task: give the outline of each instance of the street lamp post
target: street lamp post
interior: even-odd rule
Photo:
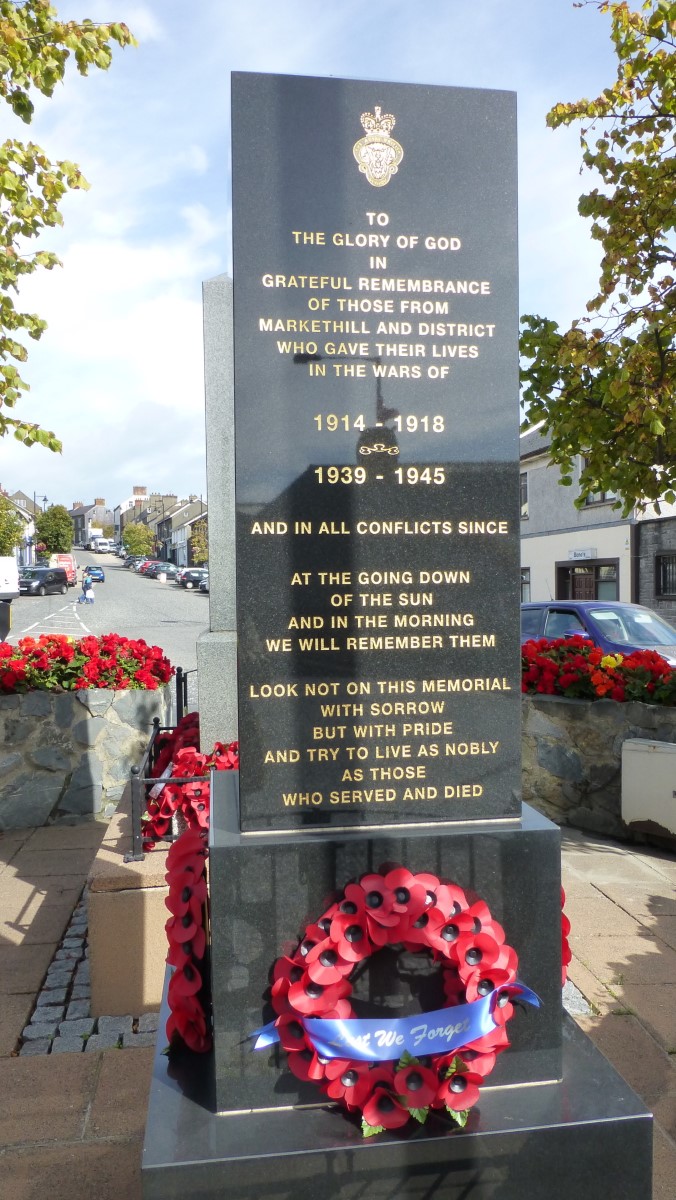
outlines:
[[[43,505],[42,511],[44,512],[44,506],[46,506],[48,499],[46,495],[42,496],[38,496],[34,490],[33,497],[33,524],[35,533],[37,533],[35,526],[35,521],[37,509],[37,500],[41,501]],[[30,556],[31,564],[34,560],[35,547],[37,543],[37,537],[34,537],[30,548],[31,552]]]

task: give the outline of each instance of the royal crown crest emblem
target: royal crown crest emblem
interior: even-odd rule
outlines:
[[[353,147],[353,152],[361,173],[365,174],[368,181],[372,186],[379,187],[385,186],[397,171],[404,153],[400,144],[390,136],[396,122],[394,115],[387,113],[383,114],[380,107],[376,106],[373,114],[368,112],[361,114],[361,120],[366,136],[358,140]]]

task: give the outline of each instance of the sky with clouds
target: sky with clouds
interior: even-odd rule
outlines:
[[[110,71],[69,78],[50,101],[39,98],[30,130],[3,111],[2,135],[34,139],[53,157],[77,161],[92,189],[66,197],[63,226],[43,242],[59,254],[64,267],[27,278],[21,293],[22,306],[47,318],[49,327],[39,343],[31,342],[24,376],[32,385],[16,414],[54,430],[65,445],[61,456],[36,446],[28,450],[7,437],[0,444],[0,485],[67,505],[103,496],[112,508],[138,485],[162,492],[205,494],[201,284],[230,268],[229,90],[231,70],[343,77],[516,90],[519,110],[520,307],[522,312],[539,312],[565,322],[580,314],[598,276],[598,251],[576,210],[578,196],[591,182],[579,175],[580,153],[576,130],[548,131],[544,115],[555,102],[597,94],[616,74],[608,20],[591,7],[575,8],[570,0],[345,0],[331,7],[312,0],[151,0],[146,4],[131,0],[54,0],[63,19],[125,20],[139,41],[139,47],[116,52]]]

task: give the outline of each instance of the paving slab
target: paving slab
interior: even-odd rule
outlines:
[[[119,1142],[97,1141],[86,1143],[66,1143],[52,1148],[38,1147],[6,1151],[2,1160],[3,1183],[8,1200],[36,1200],[45,1195],[51,1200],[131,1200],[142,1200],[141,1171],[142,1139],[136,1138]]]
[[[576,895],[566,898],[565,912],[571,923],[571,933],[583,937],[610,935],[614,936],[631,937],[639,935],[641,927],[637,919],[618,906],[608,898],[596,892],[594,896],[584,896]]]
[[[148,1098],[154,1055],[152,1048],[140,1048],[134,1055],[109,1050],[101,1054],[101,1069],[97,1079],[96,1088],[85,1132],[86,1137],[96,1136],[101,1137],[142,1136],[145,1126]]]
[[[653,1161],[654,1181],[652,1200],[674,1200],[676,1173],[676,1144],[657,1127],[654,1136],[654,1157]]]
[[[613,988],[628,982],[645,983],[676,983],[676,952],[669,947],[656,944],[645,931],[633,937],[578,937],[571,929],[570,942],[573,952],[592,972],[602,982]]]
[[[641,920],[646,919],[650,921],[660,914],[676,915],[676,893],[670,885],[659,889],[654,886],[650,887],[637,887],[633,882],[631,886],[623,886],[617,883],[603,883],[598,889],[620,907]]]
[[[81,1138],[90,1104],[94,1093],[99,1064],[96,1056],[66,1056],[55,1060],[52,1055],[0,1060],[0,1095],[11,1098],[11,1104],[0,1105],[0,1145],[6,1146],[42,1143]]]
[[[616,1069],[649,1107],[663,1097],[676,1091],[676,1063],[652,1038],[634,1015],[610,1015],[601,1017],[576,1017],[577,1022]]]
[[[654,984],[649,986],[635,983],[625,982],[619,992],[622,1002],[635,1013],[641,1022],[669,1054],[676,1055],[676,988],[669,984]]]
[[[71,904],[72,911],[82,892],[85,880],[82,875],[72,875],[59,873],[48,876],[34,876],[22,871],[19,875],[12,864],[0,877],[0,910],[5,916],[5,907],[7,903],[28,902],[36,892],[43,898],[43,903],[56,903],[67,901]]]
[[[13,1053],[22,1028],[27,1024],[33,1007],[33,994],[24,993],[15,995],[0,995],[0,1058],[7,1057]]]
[[[31,842],[26,846],[22,847],[12,861],[12,867],[18,874],[34,878],[47,877],[54,875],[61,877],[66,876],[75,876],[79,879],[86,879],[93,856],[91,847],[76,847],[69,849],[60,849],[57,853],[50,850],[34,850]]]
[[[0,945],[0,995],[30,993],[34,995],[39,991],[55,949],[54,945],[47,944],[14,946]]]
[[[51,1054],[83,1054],[85,1047],[85,1043],[82,1037],[69,1036],[65,1037],[58,1036],[54,1039],[51,1045]]]
[[[17,896],[6,905],[0,899],[0,943],[17,945],[24,944],[59,943],[67,928],[73,904],[67,899],[52,903],[47,902],[43,894],[35,892],[26,904]]]
[[[53,852],[65,849],[88,848],[92,850],[92,858],[98,849],[107,831],[107,823],[92,821],[79,823],[71,826],[63,825],[45,827],[37,829],[32,834],[30,846],[31,851],[36,850],[48,850]]]

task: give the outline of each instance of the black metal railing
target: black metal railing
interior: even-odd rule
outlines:
[[[159,755],[157,740],[160,733],[173,732],[176,726],[160,726],[160,717],[154,717],[152,730],[139,764],[132,767],[130,773],[131,801],[132,849],[125,854],[124,862],[144,860],[142,825],[143,815],[150,789],[164,782],[180,785],[194,781],[195,776],[182,778],[172,776],[165,781],[152,774]],[[176,673],[176,723],[180,722],[187,710],[188,698],[188,678],[196,669],[186,670],[177,666]],[[174,841],[174,834],[170,832],[162,839],[166,841]]]
[[[181,721],[187,710],[188,706],[188,676],[196,672],[196,668],[192,669],[186,670],[179,666],[176,669],[175,681],[176,679],[176,717],[177,723]]]

